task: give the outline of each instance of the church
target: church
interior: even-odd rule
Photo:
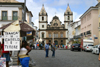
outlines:
[[[57,45],[67,45],[68,41],[68,24],[73,22],[73,13],[70,8],[68,4],[66,11],[64,13],[64,24],[61,23],[63,22],[61,22],[59,17],[58,16],[54,16],[51,21],[49,25],[48,22],[48,14],[45,9],[43,4],[41,10],[39,13],[39,38],[42,38],[43,40],[43,44],[49,43],[51,45],[53,42]]]

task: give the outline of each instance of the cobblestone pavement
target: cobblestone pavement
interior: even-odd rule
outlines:
[[[63,50],[56,50],[56,54],[55,58],[52,58],[51,54],[52,55],[51,49],[49,52],[49,57],[47,58],[45,58],[45,51],[43,50],[32,50],[30,53],[31,58],[34,59],[35,63],[36,61],[36,66],[32,66],[35,67],[100,67],[100,61],[98,61],[98,57],[99,55],[92,54],[91,52],[88,52],[80,51],[81,52],[77,51]]]

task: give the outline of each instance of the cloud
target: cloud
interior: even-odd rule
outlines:
[[[73,20],[74,22],[80,20],[79,17],[83,14],[78,14],[77,12],[73,12]]]
[[[86,8],[91,6],[97,3],[97,1],[91,0],[92,1],[88,0],[27,0],[26,4],[29,10],[32,12],[33,16],[32,21],[34,22],[35,26],[39,27],[39,21],[38,23],[39,19],[39,13],[42,7],[42,4],[44,4],[45,9],[48,14],[48,23],[50,23],[51,22],[53,17],[55,16],[55,11],[57,16],[58,16],[62,23],[64,23],[64,12],[67,10],[64,8],[68,8],[67,7],[68,2],[69,4],[74,6],[71,6],[71,9],[73,10],[73,20],[76,21],[80,19],[78,18],[82,15],[81,11],[79,14],[79,10],[83,9],[82,8],[81,5],[85,6]],[[72,9],[73,8],[75,8],[75,4],[76,6],[77,4],[79,9],[75,11],[75,10]],[[16,1],[23,2],[24,2],[24,0],[18,0]]]

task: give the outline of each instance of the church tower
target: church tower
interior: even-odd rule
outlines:
[[[73,13],[70,8],[69,5],[69,3],[67,7],[67,8],[64,14],[64,23],[67,30],[68,28],[68,23],[72,23],[73,21]]]
[[[64,14],[64,19],[65,29],[67,29],[68,31],[66,31],[66,38],[68,38],[68,32],[69,30],[68,29],[69,22],[70,23],[74,22],[73,21],[73,13],[70,8],[69,5],[69,3],[67,7],[67,8]],[[66,45],[68,42],[68,40],[66,40]]]
[[[44,7],[44,5],[42,5],[41,11],[39,13],[39,38],[45,39],[46,37],[46,32],[48,21],[48,16],[46,11]],[[46,44],[46,41],[45,42]]]
[[[100,0],[97,0],[99,4]]]
[[[42,5],[42,8],[39,14],[39,29],[47,29],[48,17],[47,12],[45,10],[44,5]]]

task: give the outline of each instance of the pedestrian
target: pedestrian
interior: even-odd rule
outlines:
[[[43,46],[41,42],[41,44],[41,51]]]
[[[100,61],[100,45],[99,48],[99,56],[98,60]]]
[[[54,42],[51,46],[52,56],[53,57],[55,57],[55,44]]]
[[[39,49],[39,43],[37,43],[37,49]]]
[[[47,43],[44,48],[44,49],[46,52],[46,57],[48,57],[49,49],[49,44]]]
[[[6,67],[9,67],[9,63],[11,54],[13,52],[9,51],[4,51],[4,39],[1,41],[3,41],[1,45],[1,49],[2,51],[1,56],[6,58]],[[0,50],[0,52],[1,52],[1,51]]]
[[[18,54],[19,60],[22,66],[23,67],[29,67],[29,62],[30,58],[28,54],[31,50],[31,49],[26,41],[22,41],[21,49],[20,50]]]

